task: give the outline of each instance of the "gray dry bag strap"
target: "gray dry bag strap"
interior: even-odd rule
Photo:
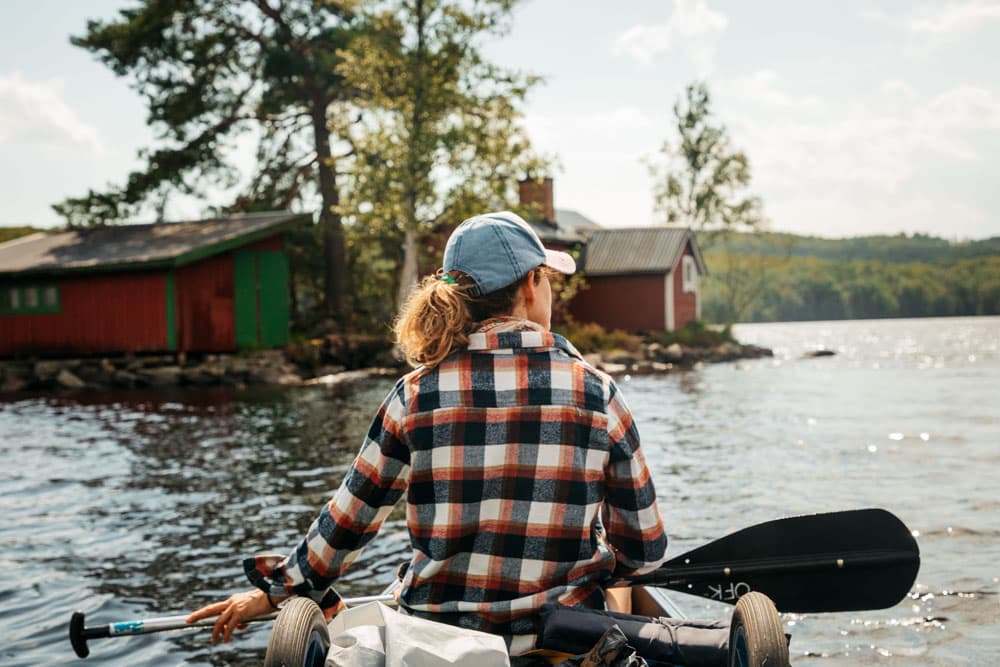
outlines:
[[[719,667],[727,662],[729,625],[725,622],[649,617],[549,604],[541,608],[542,631],[539,638],[539,647],[576,655],[588,652],[612,625],[618,625],[638,654],[647,660],[651,666],[680,664],[686,667]]]

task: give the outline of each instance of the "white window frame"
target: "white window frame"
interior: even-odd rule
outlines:
[[[684,255],[682,259],[682,291],[686,293],[694,292],[698,292],[698,275],[696,262],[691,255]]]

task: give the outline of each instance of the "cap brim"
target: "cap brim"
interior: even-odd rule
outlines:
[[[555,270],[568,275],[575,273],[576,269],[576,263],[572,256],[564,252],[555,250],[545,249],[546,260],[544,265]]]

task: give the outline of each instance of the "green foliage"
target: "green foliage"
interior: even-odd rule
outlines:
[[[732,250],[734,245],[747,238],[757,238],[762,232],[744,233],[728,231],[716,233],[709,274],[701,279],[706,291],[713,295],[717,304],[715,311],[716,321],[730,323],[744,320],[760,299],[762,294],[773,281],[774,272],[780,270],[787,256],[779,252],[783,245],[771,245],[772,254],[739,253]]]
[[[306,331],[320,329],[326,315],[324,304],[325,286],[324,281],[326,266],[323,243],[323,228],[317,224],[295,226],[286,232],[286,251],[289,257],[290,299],[291,318],[293,330]]]
[[[89,21],[85,35],[72,38],[73,43],[94,53],[117,75],[128,78],[147,102],[149,123],[157,134],[157,145],[140,153],[145,165],[128,176],[124,185],[70,199],[53,206],[72,226],[118,222],[136,214],[143,205],[172,191],[201,196],[211,187],[234,185],[237,174],[226,154],[236,140],[253,130],[260,133],[259,155],[263,160],[243,198],[273,204],[301,197],[304,181],[315,180],[315,160],[306,167],[300,161],[315,153],[312,140],[301,137],[312,130],[308,111],[312,97],[325,112],[325,106],[342,93],[342,81],[335,73],[336,51],[346,43],[350,14],[334,3],[316,3],[311,0],[237,5],[227,0],[198,0],[190,2],[144,0],[107,21]],[[274,177],[279,173],[289,173],[281,187]],[[301,179],[295,186],[287,179]]]
[[[260,0],[240,4],[225,0],[141,0],[109,21],[92,21],[74,43],[95,53],[114,73],[127,78],[146,100],[157,143],[140,154],[144,165],[126,177],[124,184],[66,200],[53,207],[72,225],[108,224],[125,220],[152,205],[162,210],[174,192],[203,198],[211,190],[235,187],[239,176],[229,157],[237,139],[250,137],[257,144],[257,163],[248,183],[223,211],[319,210],[319,225],[290,239],[294,311],[297,327],[353,329],[387,328],[395,309],[394,286],[416,278],[423,234],[483,210],[506,207],[516,179],[542,163],[531,154],[518,109],[535,78],[497,68],[482,56],[482,38],[505,33],[514,0],[370,0]]]
[[[322,366],[326,360],[324,356],[324,341],[319,338],[313,338],[300,333],[296,333],[291,336],[285,349],[285,355],[287,359],[299,367],[306,369],[313,374]]]
[[[740,255],[765,264],[770,279],[760,287],[758,298],[741,321],[779,321],[910,317],[1000,315],[1000,255],[963,259],[971,244],[956,244],[953,248],[954,256],[949,258],[942,247],[934,250],[938,260],[906,263],[870,260],[836,260],[804,256]],[[705,281],[703,285],[703,314],[709,321],[726,321],[725,304],[716,283]],[[709,266],[726,259],[715,250],[705,256]],[[850,247],[868,247],[863,239],[846,239],[843,244]],[[833,253],[834,241],[824,241],[824,252]],[[932,239],[927,239],[931,247],[938,245]]]
[[[43,230],[34,228],[30,226],[19,226],[17,227],[0,227],[0,243],[2,243],[24,236],[38,232]]]
[[[410,2],[371,3],[363,15],[363,26],[345,50],[338,71],[360,95],[343,103],[339,118],[352,120],[337,131],[349,141],[353,155],[345,170],[347,188],[339,209],[353,226],[350,243],[385,252],[378,266],[392,269],[398,282],[397,303],[405,297],[423,267],[421,236],[460,221],[475,212],[506,207],[517,178],[538,165],[520,123],[520,105],[535,78],[503,70],[485,60],[480,49],[483,38],[505,33],[513,1],[486,0],[472,4],[461,0],[414,0]],[[369,284],[382,282],[388,275],[379,270],[367,277]],[[373,264],[358,264],[360,272]]]
[[[675,343],[690,347],[714,347],[727,342],[736,342],[732,334],[731,326],[716,327],[699,320],[692,320],[684,328],[669,332],[651,332],[645,335],[638,335],[615,329],[608,330],[596,323],[580,323],[567,317],[561,324],[554,326],[554,330],[568,338],[582,353],[605,352],[620,350],[634,353],[639,351],[644,343],[655,342],[665,346]]]
[[[651,164],[651,171],[655,179],[655,207],[666,223],[677,223],[689,226],[699,234],[703,248],[709,246],[714,232],[738,229],[755,229],[763,224],[760,198],[747,193],[752,174],[746,154],[733,147],[726,128],[715,121],[707,86],[703,83],[693,83],[686,88],[685,96],[674,105],[677,139],[665,142],[660,151],[662,161]]]
[[[552,288],[552,323],[557,326],[571,321],[570,310],[571,302],[578,292],[586,288],[587,284],[583,272],[579,271],[569,276],[551,271],[549,278]],[[581,247],[574,247],[566,250],[580,266],[581,262]]]
[[[749,192],[751,169],[747,155],[733,147],[726,127],[715,120],[707,87],[703,82],[687,85],[684,97],[675,104],[676,137],[662,144],[659,161],[651,163],[654,185],[655,207],[666,223],[686,225],[696,232],[701,250],[719,246],[727,247],[738,230],[759,230],[764,224],[761,199]],[[715,281],[718,300],[722,302],[719,312],[724,321],[731,322],[742,318],[755,301],[760,287],[769,278],[762,262],[726,253],[726,261],[716,262],[711,269],[711,280]]]
[[[584,354],[595,352],[615,350],[624,350],[630,352],[635,352],[639,350],[643,342],[642,337],[619,330],[608,330],[596,323],[579,323],[568,317],[564,321],[553,329],[566,337]]]
[[[394,344],[394,339],[391,335],[371,334],[338,334],[327,336],[323,342],[323,354],[326,359],[334,363],[343,365],[350,369],[378,366],[394,366],[400,363],[393,358],[392,351]]]
[[[692,320],[683,328],[668,332],[657,332],[648,336],[651,341],[657,342],[664,346],[668,346],[674,343],[678,343],[688,347],[714,347],[727,342],[736,342],[731,330],[731,324],[720,327],[711,326],[700,320]]]
[[[808,257],[841,261],[867,260],[891,263],[932,262],[943,260],[957,260],[1000,255],[1000,236],[981,240],[952,241],[923,234],[878,235],[837,239],[772,232],[759,231],[755,233],[734,233],[729,236],[726,250],[733,253],[775,256]]]
[[[169,197],[177,193],[203,198],[212,190],[233,188],[241,177],[230,157],[239,140],[250,137],[257,142],[257,164],[248,184],[227,209],[241,211],[320,207],[320,223],[324,226],[325,292],[328,312],[340,311],[345,291],[341,279],[346,273],[340,219],[331,209],[337,202],[336,167],[327,124],[330,104],[353,93],[337,71],[340,50],[350,42],[354,23],[353,2],[319,2],[315,0],[294,0],[235,3],[228,0],[141,0],[108,21],[89,21],[84,35],[72,38],[73,43],[96,54],[115,74],[127,78],[147,102],[148,120],[157,137],[156,144],[140,152],[142,166],[128,175],[123,184],[69,199],[52,206],[72,226],[116,223],[131,218],[152,204],[163,210]]]
[[[401,234],[396,230],[376,231],[359,223],[352,223],[345,228],[350,260],[349,266],[352,292],[355,306],[349,314],[351,331],[390,331],[397,309],[395,297],[401,260]]]

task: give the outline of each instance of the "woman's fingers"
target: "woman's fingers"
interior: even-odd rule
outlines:
[[[190,614],[185,620],[190,623],[213,616],[218,616],[212,629],[211,642],[215,643],[220,639],[224,642],[229,642],[235,629],[242,629],[246,627],[246,622],[254,618],[267,614],[272,608],[266,595],[258,589],[235,594],[226,600],[210,604]]]
[[[191,613],[186,619],[186,623],[192,623],[208,617],[217,615],[223,611],[229,603],[228,599],[227,601],[218,602],[206,606]]]
[[[230,614],[222,625],[221,629],[222,639],[223,643],[228,643],[231,639],[232,634],[234,627],[234,623],[231,622],[232,614]],[[214,642],[214,636],[213,638],[213,644]]]
[[[219,615],[219,617],[213,627],[210,640],[212,644],[215,644],[220,638],[224,636],[225,628],[232,610],[229,605],[229,601],[227,601],[227,606]]]

